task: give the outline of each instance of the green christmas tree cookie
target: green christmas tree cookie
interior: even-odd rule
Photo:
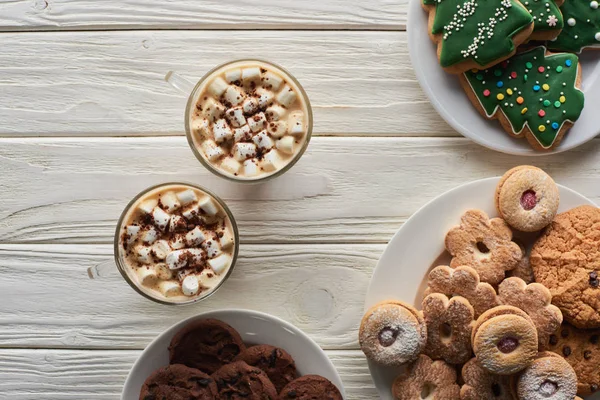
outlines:
[[[555,50],[573,52],[578,53],[587,48],[600,48],[600,14],[599,1],[595,0],[567,0],[561,7],[562,14],[566,23],[562,31],[556,40],[548,43],[549,48]]]
[[[534,31],[528,40],[550,40],[556,38],[563,28],[564,26],[564,20],[559,7],[565,0],[521,0],[522,4],[526,7],[533,18],[534,22]]]
[[[579,117],[584,105],[584,94],[578,87],[580,70],[578,56],[566,53],[548,54],[545,47],[537,47],[528,51],[520,53],[492,68],[484,70],[473,70],[461,75],[463,84],[475,106],[489,119],[499,118],[507,131],[512,135],[518,137],[526,137],[536,149],[550,149],[558,145],[564,134]]]
[[[533,19],[526,8],[517,0],[422,0],[425,9],[429,12],[435,14],[429,20],[429,28],[433,40],[438,43],[438,53],[441,66],[449,72],[454,73],[461,73],[475,67],[483,68],[497,63],[511,56],[514,52],[517,46],[528,39],[533,29]]]

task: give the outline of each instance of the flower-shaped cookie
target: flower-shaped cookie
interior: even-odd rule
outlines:
[[[392,386],[393,399],[398,400],[413,400],[422,398],[430,400],[440,400],[459,399],[459,395],[460,389],[457,383],[457,374],[455,368],[440,360],[433,361],[428,357],[424,355],[420,355],[416,362],[409,367],[406,372],[397,377]]]
[[[469,210],[462,216],[460,225],[450,230],[446,236],[445,243],[446,248],[453,257],[451,263],[452,268],[465,265],[472,267],[478,272],[481,281],[496,285],[505,278],[505,272],[514,269],[522,258],[523,254],[519,246],[512,241],[512,232],[509,226],[500,218],[490,219],[484,212],[477,210]]]
[[[539,349],[544,349],[548,342],[550,335],[557,331],[563,320],[562,312],[555,306],[551,304],[552,296],[549,289],[538,283],[534,283],[527,285],[521,278],[512,277],[504,280],[498,287],[499,297],[502,304],[513,306],[519,308],[527,313],[532,320],[537,329],[539,345]]]
[[[429,275],[429,286],[425,292],[425,297],[432,293],[441,293],[450,296],[460,296],[466,298],[472,306],[475,312],[475,318],[479,317],[482,313],[500,304],[495,290],[490,284],[481,282],[478,274],[473,268],[466,266],[460,266],[454,269],[447,266],[438,266],[431,271]]]
[[[434,293],[427,296],[422,302],[423,314],[427,328],[427,344],[424,352],[433,359],[442,359],[451,364],[462,364],[471,358],[472,351],[471,342],[471,336],[474,323],[474,309],[465,298],[458,296],[448,299],[446,295]]]
[[[483,399],[506,400],[514,400],[511,389],[511,378],[508,376],[497,375],[489,372],[480,365],[476,358],[473,358],[463,366],[461,374],[465,384],[461,387],[460,396],[460,400],[478,400]]]

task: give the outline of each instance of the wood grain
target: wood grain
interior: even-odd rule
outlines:
[[[127,350],[123,351],[107,350],[88,351],[84,350],[4,349],[0,351],[0,392],[4,398],[14,400],[36,400],[40,399],[71,400],[91,399],[96,400],[113,400],[120,399],[121,389],[131,367],[141,352],[137,350]],[[343,381],[348,399],[363,400],[371,400],[377,397],[364,356],[359,350],[349,350],[347,351],[326,351],[328,355],[336,367]]]
[[[6,33],[1,35],[2,47],[0,54],[0,136],[69,136],[184,135],[183,119],[186,97],[173,90],[164,80],[165,73],[174,69],[195,82],[216,65],[236,58],[257,57],[279,63],[291,71],[305,87],[313,105],[316,135],[364,135],[435,136],[456,134],[435,112],[416,81],[408,55],[405,32],[296,31],[143,31],[107,32],[80,32]]]
[[[243,243],[385,243],[410,216],[428,201],[457,186],[472,180],[501,175],[507,170],[524,162],[523,158],[493,152],[464,139],[418,138],[313,138],[307,152],[296,166],[282,177],[265,184],[249,186],[227,182],[210,174],[194,157],[184,137],[158,137],[154,138],[90,138],[0,139],[0,169],[3,173],[0,183],[0,243],[112,243],[116,223],[124,207],[134,195],[151,185],[172,181],[188,181],[201,184],[219,194],[230,206],[238,222]],[[555,179],[596,201],[600,200],[600,139],[567,153],[528,160],[551,173]]]
[[[104,0],[100,1],[84,0],[17,0],[0,2],[0,30],[30,30],[141,29],[327,29],[404,29],[406,21],[406,12],[408,0],[328,0],[324,1],[312,0],[293,1],[275,0],[230,0],[226,1],[210,0],[172,0],[167,2],[158,0]]]

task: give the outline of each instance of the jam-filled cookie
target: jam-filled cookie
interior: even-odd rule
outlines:
[[[219,398],[237,400],[237,399],[252,400],[277,400],[278,393],[266,374],[258,368],[252,367],[242,361],[237,361],[222,367],[211,376],[217,383]]]
[[[390,366],[399,366],[415,360],[423,350],[427,342],[427,327],[420,313],[409,305],[399,301],[391,300],[376,304],[366,312],[362,320],[359,332],[359,340],[361,348],[367,358],[379,364]]]
[[[460,395],[460,400],[479,400],[483,399],[506,400],[514,400],[511,388],[511,381],[509,376],[493,374],[482,367],[479,363],[476,358],[473,358],[463,366],[461,374],[464,384],[461,388]]]
[[[418,399],[439,400],[460,399],[460,389],[457,383],[457,374],[455,368],[441,360],[433,361],[428,357],[424,355],[420,355],[416,362],[410,365],[408,369],[394,380],[392,387],[392,392],[394,400],[413,400]]]
[[[524,311],[512,306],[499,306],[482,314],[476,322],[472,337],[473,349],[477,359],[483,368],[493,373],[501,375],[510,375],[522,370],[532,362],[538,353],[538,342],[537,331],[531,319]]]
[[[217,386],[214,380],[208,375],[196,369],[190,368],[180,364],[175,364],[160,369],[151,374],[146,380],[142,387],[139,400],[156,399],[181,399],[212,400],[217,398]]]
[[[297,378],[298,374],[294,360],[290,354],[283,349],[269,345],[256,345],[248,348],[236,357],[235,361],[244,361],[249,365],[260,369],[264,371],[279,392],[289,383]]]
[[[537,359],[517,376],[515,387],[518,399],[523,400],[570,400],[574,399],[577,391],[577,377],[575,372],[571,366],[563,359],[554,353],[549,352],[547,353],[540,353]]]
[[[324,377],[316,375],[305,375],[293,381],[284,387],[279,396],[279,400],[311,400],[315,399],[324,400],[343,400],[342,396],[339,390],[334,384]]]
[[[557,213],[560,200],[559,190],[553,179],[541,169],[531,166],[519,166],[508,171],[502,178],[497,186],[495,198],[496,206],[500,216],[512,227],[520,231],[529,232],[539,231],[551,223]]]

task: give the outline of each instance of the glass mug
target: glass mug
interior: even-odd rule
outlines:
[[[165,79],[169,84],[188,97],[184,118],[187,140],[196,158],[210,171],[216,175],[235,182],[251,183],[262,182],[278,177],[294,166],[304,153],[311,139],[313,126],[313,118],[312,109],[308,96],[298,81],[285,69],[275,64],[260,59],[243,59],[225,63],[214,68],[207,73],[195,84],[191,82],[172,71],[168,72]],[[262,78],[257,78],[259,82],[263,82],[262,87],[251,86],[254,96],[249,96],[244,99],[258,98],[260,102],[264,97],[256,97],[259,92],[264,94],[265,99],[272,98],[271,106],[278,106],[279,94],[289,87],[295,92],[294,108],[299,108],[298,113],[303,115],[302,126],[303,130],[302,141],[298,140],[300,136],[295,134],[292,154],[288,154],[278,150],[280,140],[275,139],[273,149],[267,152],[274,154],[274,158],[278,159],[280,155],[286,157],[274,170],[249,177],[245,177],[230,172],[210,161],[202,147],[207,140],[193,126],[195,116],[197,121],[205,118],[212,127],[219,119],[226,120],[231,117],[225,114],[223,110],[219,111],[220,116],[205,117],[204,111],[200,109],[202,100],[207,101],[207,95],[219,97],[215,94],[210,94],[213,83],[221,77],[223,84],[227,83],[223,78],[231,71],[243,71],[257,68],[262,71]],[[265,104],[259,108],[245,114],[249,121],[259,114],[267,115],[270,120],[263,119],[265,126],[265,133],[269,131],[267,140],[271,141],[280,134],[273,135],[270,130],[273,123],[280,124],[279,120],[274,121],[273,113],[269,114],[264,108],[269,104]],[[243,93],[250,90],[240,74],[238,81],[228,83],[234,89],[243,88]],[[265,83],[265,74],[282,78],[279,82],[272,86],[269,82]],[[245,161],[239,159],[230,162],[237,167],[237,163]],[[232,108],[226,109],[227,113],[236,108],[229,104]],[[217,100],[218,107],[226,108]],[[257,133],[253,128],[249,135]],[[224,159],[236,159],[225,155]],[[285,127],[291,121],[287,119]],[[241,108],[241,103],[237,105],[237,108]],[[243,125],[244,118],[240,117]],[[248,124],[239,128],[244,129]],[[291,148],[286,146],[287,152]],[[290,108],[290,119],[292,113]]]
[[[207,298],[213,294],[227,281],[235,266],[239,252],[239,231],[234,217],[225,202],[213,193],[202,186],[189,183],[177,182],[171,182],[153,186],[144,190],[133,198],[124,209],[118,221],[114,237],[114,259],[88,268],[88,275],[90,279],[96,279],[111,275],[118,270],[127,283],[137,292],[146,298],[161,304],[170,305],[184,305],[196,303]],[[192,296],[186,296],[182,293],[174,297],[168,297],[155,288],[147,287],[140,282],[140,277],[136,275],[136,271],[145,267],[140,265],[135,271],[132,266],[128,265],[127,256],[124,244],[124,229],[129,223],[138,208],[147,200],[156,198],[161,193],[178,191],[182,192],[189,189],[204,196],[216,203],[217,215],[223,220],[233,244],[226,252],[231,258],[227,271],[219,277],[220,279],[215,286]],[[147,269],[163,263],[157,261],[148,265]],[[168,279],[169,282],[177,281],[177,275]]]

